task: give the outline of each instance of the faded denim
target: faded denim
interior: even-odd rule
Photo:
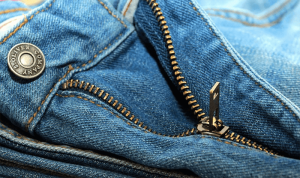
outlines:
[[[299,16],[300,8],[298,1],[293,0],[267,1],[231,1],[226,3],[222,1],[186,0],[156,0],[167,21],[180,68],[196,99],[207,114],[209,110],[209,91],[216,81],[221,83],[220,118],[233,131],[278,152],[280,156],[270,154],[227,139],[197,134],[176,138],[162,135],[177,135],[195,127],[198,122],[193,116],[172,72],[172,68],[163,36],[151,8],[145,0],[140,0],[132,24],[125,14],[131,2],[124,0],[48,0],[39,6],[30,10],[16,11],[0,14],[0,23],[17,16],[24,14],[15,24],[0,34],[0,91],[1,95],[0,112],[5,118],[1,119],[0,132],[0,175],[10,177],[182,177],[299,177],[300,160],[300,68],[299,64],[300,30]],[[11,73],[7,65],[7,54],[12,47],[20,43],[32,43],[42,50],[46,59],[46,69],[39,77],[29,80],[24,80]],[[63,84],[71,79],[89,82],[114,97],[110,103],[87,91],[73,87],[62,89]],[[30,8],[19,2],[6,1],[0,3],[1,11],[19,8]],[[138,120],[129,120],[123,112],[135,115]],[[123,105],[118,109],[111,104],[116,100]]]

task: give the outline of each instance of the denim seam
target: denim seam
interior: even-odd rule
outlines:
[[[29,128],[31,122],[33,121],[37,114],[40,110],[43,104],[44,104],[46,100],[52,92],[56,85],[55,83],[54,85],[47,95],[46,95],[45,99],[41,102],[41,106],[39,106],[37,110],[33,115],[28,121],[25,127],[25,131],[28,132],[28,128]],[[69,64],[69,69],[63,77],[58,80],[58,82],[59,82],[67,76],[74,68],[70,65]],[[87,64],[87,63],[91,63],[98,55],[99,54],[96,54],[92,57],[94,58],[88,61],[88,62],[81,65],[82,66],[81,67],[85,67]],[[110,42],[109,44],[97,53],[101,54],[101,53],[109,48],[112,44]],[[121,35],[122,37],[122,33],[120,33],[114,40],[114,41],[118,39]],[[77,66],[76,69],[79,69],[80,68],[80,66]]]
[[[76,154],[59,152],[60,151],[56,150],[56,153],[66,154],[72,156],[74,155],[80,157],[90,159],[96,161],[102,162],[106,162],[112,164],[117,164],[122,166],[131,168],[137,170],[143,171],[147,173],[148,174],[157,174],[164,175],[181,177],[184,176],[180,173],[176,173],[172,172],[171,173],[166,171],[167,172],[159,172],[164,170],[153,170],[157,168],[151,168],[144,166],[140,164],[137,164],[133,162],[125,161],[125,163],[117,162],[120,160],[110,160],[111,158],[105,159],[106,158],[98,159],[93,157],[89,157],[84,155],[80,155]],[[7,127],[1,123],[0,123],[3,128],[0,128],[0,130],[1,130],[21,140],[25,140],[36,144],[40,144],[46,146],[50,146],[58,148],[68,149],[74,151],[83,152],[87,154],[92,153],[90,154],[94,154],[98,156],[103,156],[99,154],[90,150],[84,150],[68,146],[50,144],[45,142],[40,142],[39,140],[33,139],[31,140],[27,138],[14,130],[15,134],[7,130]],[[30,147],[34,149],[37,149],[48,152],[52,152],[54,151],[47,150],[40,148],[35,147],[24,144],[20,144],[26,147]],[[0,136],[7,140],[7,141],[15,143],[14,141],[7,138],[3,136]],[[112,159],[116,159],[114,158],[112,158]],[[21,143],[16,143],[19,144]]]
[[[266,154],[269,156],[271,156],[275,158],[278,158],[278,155],[273,155],[264,151],[259,151],[259,150],[252,147],[246,146],[248,145],[243,145],[239,143],[225,139],[218,138],[210,136],[203,136],[200,138],[207,138],[218,141],[219,142],[231,145],[242,148],[243,149],[252,150],[250,151],[255,151]]]
[[[25,18],[23,22],[17,27],[16,27],[14,31],[9,34],[8,36],[3,39],[4,40],[0,42],[0,46],[2,44],[13,35],[27,23],[28,21],[27,17],[25,15]],[[48,7],[40,11],[37,11],[35,14],[36,15],[40,13],[40,12],[44,12],[44,11],[49,9],[47,8],[50,8],[55,1],[55,0],[52,1],[54,2],[50,3],[50,5]],[[29,18],[31,20],[34,16],[34,14]]]
[[[276,100],[276,101],[280,102],[283,107],[287,110],[296,118],[299,123],[300,121],[300,119],[296,117],[296,115],[289,107],[284,104],[284,102],[277,98],[277,96],[266,89],[259,83],[252,78],[242,67],[234,58],[222,41],[219,39],[221,38],[217,38],[221,43],[221,44],[224,48],[225,51],[229,57],[230,57],[237,67],[239,67],[240,70],[244,72],[243,73],[247,75],[247,77],[251,79],[251,80],[255,82],[255,85],[259,86],[261,88],[265,91],[270,95],[274,97]],[[188,3],[193,6],[193,9],[198,13],[196,14],[200,16],[201,14],[192,2]],[[210,27],[209,29],[213,34],[213,36],[216,36],[215,32],[213,30],[209,24],[208,23],[204,23],[209,27]],[[205,22],[203,17],[200,18]]]
[[[156,131],[149,128],[147,128],[149,127],[142,124],[145,123],[139,120],[141,119],[135,118],[137,119],[133,120],[124,119],[119,116],[111,111],[110,112],[110,113],[118,118],[120,118],[130,126],[133,128],[136,128],[140,130],[145,132],[146,133],[152,133],[159,136],[166,136],[168,135],[163,135],[160,133],[156,132]],[[84,97],[77,95],[66,95],[56,94],[57,96],[62,97],[74,97],[88,101],[97,106],[102,108],[106,110],[108,110],[108,109],[99,104],[96,104],[94,101]],[[119,112],[118,110],[113,109],[114,111]],[[170,136],[167,137],[175,138],[176,137]],[[119,114],[123,116],[122,113],[119,113]],[[185,130],[184,134],[186,132]],[[192,130],[191,128],[190,130]]]
[[[269,17],[270,16],[283,9],[286,5],[290,3],[291,0],[287,0],[278,7],[272,10],[272,11],[265,15],[261,16],[259,16],[259,17],[253,14],[242,12],[237,11],[233,10],[222,9],[208,8],[204,10],[207,10],[218,11],[223,12],[227,12],[236,14],[241,15],[243,15],[249,17],[254,18],[258,20],[264,19]]]
[[[15,131],[18,136],[15,136],[14,133],[11,132],[7,130],[0,128],[0,130],[1,130],[19,139],[24,140],[35,143],[36,144],[40,144],[46,146],[51,146],[55,147],[62,148],[89,153],[96,154],[96,155],[98,154],[90,150],[84,150],[68,146],[58,145],[50,144],[45,142],[41,142],[37,140],[33,139],[29,139]],[[266,154],[275,158],[278,158],[278,155],[273,155],[269,153],[255,149],[246,145],[242,145],[239,143],[231,141],[226,139],[218,138],[210,136],[201,135],[201,139],[206,139],[204,138],[215,140],[219,142],[235,146],[236,147],[238,147],[242,149],[245,149],[253,151],[253,150],[258,152]],[[6,126],[2,124],[1,123],[2,127],[6,127]],[[175,139],[178,137],[172,138],[174,137],[168,137],[171,138]],[[132,127],[136,129],[138,128],[134,127]],[[158,134],[153,133],[153,134],[158,135]],[[4,137],[7,141],[8,139]],[[104,160],[99,160],[102,161],[106,161]],[[29,145],[25,145],[23,146],[27,146]],[[112,162],[110,163],[114,163],[116,162]],[[136,168],[134,169],[138,169],[140,168]],[[43,150],[45,151],[47,151],[48,150]],[[140,129],[139,129],[139,130],[143,131]],[[44,149],[39,149],[41,150],[42,150]],[[94,160],[98,161],[95,159],[94,159]],[[166,137],[168,136],[163,136]],[[188,137],[190,136],[185,136]],[[68,154],[71,155],[73,154]],[[160,136],[162,136],[161,134]],[[9,141],[11,141],[10,139]],[[38,149],[40,148],[36,148]],[[109,162],[108,160],[107,162]]]
[[[168,137],[164,135],[160,135],[154,131],[150,131],[145,129],[134,123],[128,121],[122,118],[116,114],[110,111],[110,113],[118,118],[120,118],[130,126],[135,129],[137,129],[146,133],[150,133],[154,134],[158,136]],[[242,148],[243,149],[247,148],[248,150],[252,150],[259,151],[256,149],[254,149],[246,145],[244,146],[240,146],[238,143],[229,141],[230,140],[225,140],[223,141],[219,138],[216,139],[212,137],[208,136],[206,136],[202,135],[201,138],[208,138],[214,140],[216,140],[223,143],[232,145],[238,147]],[[81,96],[71,95],[66,95],[56,94],[57,96],[65,98],[71,97],[78,98],[83,100],[88,101],[95,105],[104,109],[106,110],[108,109],[99,104],[96,104],[94,101],[87,98]],[[268,153],[267,154],[276,158],[278,157],[276,155],[272,155]],[[168,138],[172,138],[175,139],[179,137],[170,137]],[[266,153],[265,151],[264,153]],[[132,124],[134,125],[131,125]]]
[[[0,46],[2,44],[13,35],[20,29],[29,21],[25,15],[25,18],[23,22],[17,27],[16,27],[14,31],[12,32],[0,42]],[[37,114],[40,111],[41,107],[42,106],[38,107],[38,111],[34,113],[33,117],[31,117],[25,127],[25,130],[28,131],[29,124],[31,123],[33,119]],[[31,20],[33,17],[41,12],[45,12],[44,11],[49,9],[55,1],[56,0],[53,0],[52,3],[49,4],[47,8],[40,10],[42,11],[38,11],[29,18]],[[47,99],[49,95],[49,93],[43,101],[42,100],[42,105],[43,105],[46,99]],[[52,92],[53,88],[50,90],[50,94]],[[69,70],[67,73],[70,72]]]
[[[5,159],[0,157],[0,164],[10,167],[14,167],[31,171],[38,172],[43,174],[56,176],[65,177],[75,177],[77,176],[72,176],[68,174],[54,171],[49,169],[43,168],[39,168],[35,166],[31,165],[28,165],[14,161]],[[8,163],[3,163],[3,162],[7,162]]]
[[[28,132],[28,129],[30,124],[34,119],[38,113],[41,109],[42,105],[44,104],[46,100],[49,96],[50,94],[53,90],[56,85],[55,83],[54,85],[50,90],[49,92],[44,99],[45,100],[42,100],[41,104],[38,108],[36,112],[34,113],[32,117],[30,117],[25,126],[25,131]],[[67,76],[67,74],[71,73],[69,72],[73,70],[73,68],[70,64],[69,67],[69,68],[62,78],[59,79],[59,81],[60,81]]]
[[[87,101],[88,101],[93,104],[106,110],[108,110],[107,108],[102,106],[103,105],[98,104],[94,101],[84,97],[77,95],[65,95],[57,94],[55,95],[61,97],[65,98],[69,97],[70,98],[74,97],[75,98],[81,99]],[[138,123],[139,119],[137,119],[134,121],[127,121],[127,120],[122,118],[118,115],[114,113],[111,111],[109,111],[112,115],[118,118],[120,118],[130,126],[134,128],[136,128],[137,125],[140,128],[138,129],[143,129],[147,131],[149,130],[147,130],[142,127],[141,127],[138,125],[136,124]],[[134,126],[130,124],[134,124],[136,126]],[[136,121],[137,123],[135,123]]]
[[[240,20],[235,18],[232,18],[221,15],[219,15],[208,13],[208,15],[221,18],[228,20],[234,21],[235,22],[242,23],[242,24],[247,26],[258,27],[263,28],[270,27],[274,25],[279,23],[281,21],[285,14],[284,14],[274,21],[269,23],[261,24],[250,23],[245,21]]]
[[[23,22],[17,27],[15,28],[13,32],[12,32],[7,36],[0,42],[0,46],[2,44],[13,35],[23,26],[28,22],[28,20],[26,16],[25,17],[25,18]]]
[[[120,21],[122,25],[126,28],[127,28],[127,25],[119,18],[114,14],[112,12],[101,0],[98,0],[101,5],[107,10],[110,15],[111,15],[119,21]]]
[[[132,2],[132,0],[129,1],[131,2],[129,2],[123,15],[125,16]]]
[[[0,11],[0,15],[4,14],[11,13],[19,11],[28,11],[32,9],[26,8],[16,8],[14,9],[9,9],[2,11]]]

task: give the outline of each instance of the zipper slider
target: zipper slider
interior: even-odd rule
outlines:
[[[228,126],[224,126],[222,121],[219,118],[219,107],[220,87],[220,83],[218,82],[217,81],[210,91],[210,103],[209,116],[204,118],[200,120],[200,122],[197,126],[197,130],[201,133],[206,135],[210,135],[220,137],[224,135],[229,129],[229,127]]]

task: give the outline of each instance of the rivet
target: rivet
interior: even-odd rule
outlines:
[[[41,75],[45,68],[45,57],[41,50],[36,46],[32,44],[28,43],[20,43],[11,48],[11,49],[8,54],[7,60],[9,68],[14,74],[21,78],[26,79],[31,79]]]

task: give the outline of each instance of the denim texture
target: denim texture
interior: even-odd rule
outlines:
[[[9,3],[5,2],[1,2],[2,5],[0,5],[0,15],[1,13],[0,19],[0,23],[1,23],[8,19],[12,17],[18,16],[24,14],[24,10],[25,12],[30,10],[31,9],[24,4],[18,1],[10,1]],[[2,35],[2,34],[0,35],[1,37]]]
[[[11,12],[0,14],[0,23],[17,16],[25,16],[0,36],[0,92],[1,96],[0,113],[4,116],[0,121],[0,175],[6,177],[195,177],[299,177],[300,160],[300,103],[299,28],[299,4],[297,0],[265,1],[232,1],[224,3],[220,1],[189,0],[156,0],[167,22],[179,66],[194,96],[205,113],[209,113],[209,91],[216,81],[221,83],[220,107],[220,119],[233,131],[277,152],[281,155],[273,155],[224,138],[197,134],[175,138],[162,135],[176,135],[195,128],[198,122],[195,118],[181,92],[173,72],[162,32],[151,8],[145,0],[140,0],[135,13],[134,22],[129,22],[124,16],[132,0],[49,0],[27,12],[28,7],[19,2],[12,1],[0,2],[0,10],[15,9]],[[46,59],[46,70],[37,78],[24,80],[14,75],[8,68],[6,58],[10,48],[19,43],[32,43],[42,50]],[[88,82],[106,92],[100,98],[87,90],[76,87],[63,88],[64,83],[71,79]],[[111,104],[117,101],[123,105],[118,108]],[[127,118],[126,114],[135,116],[133,121]]]

